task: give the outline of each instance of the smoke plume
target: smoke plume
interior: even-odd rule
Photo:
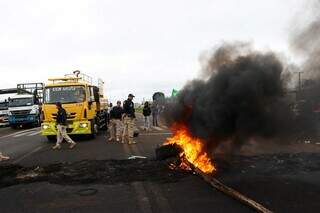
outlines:
[[[299,90],[290,91],[287,87],[287,80],[291,79],[295,74],[287,72],[289,66],[284,63],[272,52],[263,52],[253,51],[249,43],[224,43],[213,51],[206,60],[201,77],[188,83],[179,93],[177,97],[169,101],[165,114],[166,119],[169,124],[179,123],[185,125],[194,136],[204,139],[209,150],[213,150],[225,142],[231,142],[234,151],[250,139],[269,138],[279,141],[286,142],[304,135],[315,135],[317,131],[317,123],[315,117],[315,105],[320,103],[319,93],[320,89],[319,79],[320,75],[320,15],[316,13],[307,26],[299,30],[290,41],[294,50],[303,54],[305,58],[305,63],[297,69],[303,72],[304,79]],[[320,1],[316,1],[316,12],[320,10]]]
[[[174,101],[167,108],[167,120],[170,124],[175,123],[182,123],[187,126],[192,134],[205,140],[209,149],[215,148],[222,142],[232,140],[234,147],[240,147],[244,142],[253,137],[261,137],[265,138],[274,137],[279,137],[288,134],[293,128],[291,125],[293,117],[293,113],[288,104],[284,98],[286,91],[284,85],[285,79],[282,78],[283,66],[274,53],[261,53],[252,51],[243,44],[226,44],[218,48],[212,55],[204,69],[207,76],[206,80],[195,80],[187,84]],[[285,129],[282,127],[289,127]]]
[[[319,80],[320,76],[320,12],[319,14],[320,8],[320,0],[315,0],[311,5],[312,8],[309,10],[312,14],[306,14],[308,20],[302,20],[300,24],[298,23],[295,31],[291,39],[290,44],[293,50],[294,51],[304,58],[304,62],[302,66],[300,71],[302,71],[307,84],[312,80]]]

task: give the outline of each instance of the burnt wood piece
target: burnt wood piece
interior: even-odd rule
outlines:
[[[247,197],[235,190],[225,185],[215,178],[210,174],[203,173],[201,170],[195,167],[189,162],[185,159],[183,160],[191,167],[194,172],[203,178],[203,180],[219,191],[237,200],[258,212],[265,213],[274,213],[262,205],[251,199]]]

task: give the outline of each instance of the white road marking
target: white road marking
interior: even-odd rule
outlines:
[[[24,133],[26,133],[36,131],[41,129],[39,128],[33,128],[35,129],[30,129],[17,132],[7,135],[3,136],[0,137],[0,139],[9,137],[17,135]]]
[[[15,164],[21,162],[22,160],[35,153],[39,151],[43,148],[45,147],[38,147],[33,150],[29,152],[17,159],[12,162]]]
[[[35,132],[28,135],[26,136],[33,136],[37,135],[41,133],[41,131],[37,131],[39,132]]]
[[[40,131],[28,131],[30,132],[26,132],[19,134],[14,135],[13,138],[16,138],[24,136],[30,136],[35,135],[40,133]]]
[[[16,138],[27,135],[28,134],[30,133],[28,132],[19,134],[13,136],[13,138]]]
[[[144,187],[144,192],[143,190],[142,193],[145,193],[146,199],[145,204],[150,206],[151,212],[152,210],[151,205],[148,197],[146,193],[146,191],[151,191],[151,193],[157,198],[155,199],[157,210],[161,210],[159,212],[169,213],[173,213],[173,211],[169,203],[169,202],[162,192],[161,188],[156,184],[149,182],[144,183],[142,182],[140,187],[138,188],[135,186],[136,189],[143,189]],[[141,156],[144,151],[140,149],[144,149],[142,147],[138,145],[139,146],[130,146],[130,147],[134,154],[139,155]],[[140,205],[144,204],[141,201]],[[139,192],[138,195],[139,197]]]

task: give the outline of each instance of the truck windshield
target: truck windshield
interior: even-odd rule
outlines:
[[[8,102],[0,102],[0,110],[4,110],[8,109]]]
[[[14,99],[11,99],[9,103],[9,107],[16,107],[25,106],[29,106],[33,105],[33,99],[31,98],[18,98]]]
[[[65,103],[80,103],[85,101],[85,91],[83,86],[63,86],[59,87],[47,87],[45,90],[44,102],[48,104],[53,104],[58,102]]]

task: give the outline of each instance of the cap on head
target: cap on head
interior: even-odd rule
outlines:
[[[134,95],[130,93],[128,96],[129,97],[136,97]]]

